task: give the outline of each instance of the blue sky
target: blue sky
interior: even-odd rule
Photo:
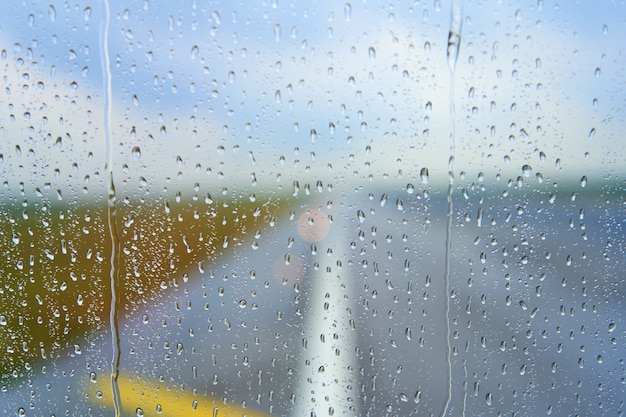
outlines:
[[[295,180],[376,181],[403,184],[427,166],[433,184],[446,184],[449,147],[448,75],[444,52],[449,21],[448,5],[415,4],[411,6],[353,2],[348,10],[344,3],[316,2],[302,6],[283,1],[236,4],[127,3],[112,1],[109,46],[112,66],[114,159],[116,175],[135,188],[141,176],[159,187],[182,171],[189,183],[219,173],[246,187],[253,179],[272,187],[278,179],[288,186]],[[492,180],[498,172],[514,179],[527,164],[546,178],[565,179],[622,172],[623,91],[624,69],[619,5],[603,2],[582,13],[580,6],[528,3],[517,5],[465,5],[462,46],[456,73],[457,147],[455,170],[473,176],[484,171]],[[5,74],[13,92],[6,98],[15,108],[30,109],[35,121],[46,112],[50,121],[63,117],[67,123],[51,136],[63,136],[69,121],[75,137],[87,131],[87,140],[68,146],[56,165],[74,157],[93,174],[104,159],[102,132],[103,86],[100,58],[102,7],[56,3],[20,9],[2,23],[0,35],[6,47]],[[22,85],[36,86],[39,80],[47,86],[43,92],[19,92]],[[56,155],[46,153],[51,144],[35,140],[37,155]],[[16,123],[2,122],[5,130],[15,129]],[[135,160],[132,149],[141,148],[141,159]],[[43,135],[53,128],[34,125]]]

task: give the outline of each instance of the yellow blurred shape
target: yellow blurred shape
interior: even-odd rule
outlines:
[[[199,416],[206,417],[268,417],[270,415],[234,404],[226,403],[220,398],[202,395],[194,395],[179,389],[172,388],[156,381],[133,377],[120,378],[118,383],[124,415],[135,415],[167,417]],[[108,408],[113,408],[112,394],[109,387],[96,386],[97,390],[91,389],[88,396],[96,402],[104,401]]]

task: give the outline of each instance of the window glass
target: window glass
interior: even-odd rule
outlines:
[[[9,0],[0,21],[0,174],[0,238],[5,255],[0,262],[0,407],[3,415],[35,416],[70,415],[406,416],[411,415],[622,415],[626,396],[624,359],[625,171],[624,57],[625,5],[609,0],[580,5],[545,2],[300,2],[281,0],[242,2],[125,2],[116,0],[32,3]]]

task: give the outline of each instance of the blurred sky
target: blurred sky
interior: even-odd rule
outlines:
[[[248,187],[255,177],[258,185],[291,187],[293,181],[405,183],[419,180],[419,172],[427,166],[434,184],[446,185],[450,124],[448,96],[450,81],[445,55],[450,5],[446,2],[403,4],[315,2],[303,5],[285,1],[240,3],[111,2],[108,46],[112,68],[114,173],[119,184],[135,190],[144,178],[150,188],[178,178],[188,184],[220,178]],[[475,177],[483,171],[491,181],[499,171],[506,178],[522,175],[522,166],[528,165],[548,180],[577,180],[583,175],[617,179],[624,173],[624,72],[623,63],[624,5],[606,1],[583,5],[533,2],[504,2],[497,5],[465,4],[461,50],[455,78],[456,128],[456,172]],[[103,6],[55,2],[24,7],[16,2],[0,22],[5,91],[1,128],[6,138],[1,145],[7,181],[31,177],[33,185],[56,175],[61,185],[78,188],[85,175],[96,176],[103,168],[105,156],[102,60]],[[73,162],[78,166],[73,175],[65,168]],[[59,148],[56,138],[69,135]],[[32,148],[35,159],[24,159]],[[21,157],[13,150],[19,144]]]

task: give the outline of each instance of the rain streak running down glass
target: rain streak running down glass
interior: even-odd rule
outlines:
[[[626,138],[625,4],[606,0],[578,4],[531,1],[299,2],[284,0],[159,2],[118,0],[25,2],[7,0],[0,22],[0,241],[5,255],[0,268],[0,416],[257,416],[621,416],[626,398]]]

